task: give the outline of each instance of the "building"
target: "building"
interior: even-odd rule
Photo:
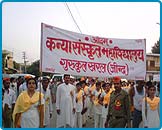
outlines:
[[[160,54],[146,54],[146,81],[153,80],[153,77],[156,75],[160,75]]]
[[[3,62],[2,60],[3,64],[3,73],[16,73],[17,71],[18,70],[14,69],[13,58],[13,52],[7,50],[3,50],[2,52],[3,56]]]
[[[7,50],[3,50],[3,52],[1,53],[3,53],[5,57],[4,58],[5,62],[4,60],[5,64],[5,67],[9,68],[13,68],[13,52],[11,52]]]

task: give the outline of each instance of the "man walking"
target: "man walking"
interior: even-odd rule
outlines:
[[[64,83],[60,84],[57,89],[56,98],[56,106],[57,116],[57,120],[56,127],[59,128],[67,128],[74,127],[74,121],[75,107],[76,103],[75,102],[74,93],[75,87],[69,83],[70,81],[70,76],[69,74],[65,74],[64,77]]]
[[[109,128],[125,128],[127,123],[127,127],[130,127],[130,102],[128,94],[123,90],[121,88],[121,78],[117,76],[113,78],[113,82],[115,90],[116,91],[113,91],[110,97],[110,101],[108,113],[107,119],[105,125],[108,125],[109,122]]]
[[[41,83],[38,89],[39,92],[41,90],[41,93],[45,94],[44,95],[45,105],[45,109],[44,122],[44,126],[45,128],[49,128],[50,126],[50,120],[52,117],[52,110],[53,112],[52,104],[51,91],[50,93],[49,84],[50,80],[49,77],[45,76],[44,76],[42,80],[42,85]],[[40,88],[41,86],[41,89]]]
[[[140,80],[142,81],[138,80],[140,81],[136,81],[136,86],[132,87],[129,93],[130,94],[130,98],[132,102],[131,101],[132,106],[134,106],[133,117],[133,121],[132,125],[133,123],[133,128],[139,128],[139,126],[142,120],[142,105],[143,99],[145,96],[145,92],[144,81]]]
[[[3,81],[4,89],[3,104],[4,108],[3,109],[3,119],[4,123],[3,121],[4,128],[11,128],[12,126],[12,114],[16,100],[16,96],[15,92],[11,89],[9,88],[10,86],[10,79],[8,78],[4,78]]]

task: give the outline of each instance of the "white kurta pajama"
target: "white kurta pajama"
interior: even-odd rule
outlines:
[[[75,88],[74,86],[70,84],[66,85],[64,82],[63,84],[59,85],[57,89],[56,98],[56,110],[59,109],[60,109],[60,114],[58,115],[57,113],[57,118],[56,125],[57,129],[59,127],[66,127],[67,125],[71,127],[75,126],[74,125],[74,117],[73,108],[75,108],[76,103],[75,105],[74,92],[74,88]],[[72,97],[71,92],[73,92],[73,96]]]
[[[92,93],[94,96],[95,94],[94,108],[94,115],[95,113],[94,117],[95,123],[94,124],[94,128],[102,128],[102,122],[101,118],[102,114],[102,105],[98,103],[97,99],[98,101],[98,97],[101,92],[99,90],[99,92],[96,90],[95,89]]]
[[[78,96],[78,92],[74,94],[76,95],[74,96],[76,100],[76,97],[78,101],[77,100],[76,106],[76,110],[75,123],[75,128],[82,128],[82,117],[81,113],[83,108],[83,101],[82,103],[83,99],[84,93],[81,89],[80,92],[81,90],[81,94],[79,98],[81,99],[79,99],[77,98]]]
[[[12,127],[12,122],[11,118],[12,114],[11,115],[12,111],[12,105],[15,104],[16,100],[16,96],[15,92],[11,89],[10,88],[7,90],[5,90],[3,98],[3,102],[2,100],[3,104],[3,109],[6,103],[8,106],[8,110],[4,110],[6,111],[7,120],[4,120],[4,125],[4,127]],[[8,123],[5,122],[6,121],[8,121],[9,122],[10,126],[6,126]]]
[[[13,105],[16,101],[16,96],[15,92],[11,89],[9,87],[8,91],[6,90],[5,89],[4,96],[3,100],[7,100],[9,102],[5,103],[9,105],[8,106],[11,110],[12,108],[12,103]],[[6,99],[7,98],[9,99]]]
[[[104,98],[102,108],[102,116],[100,117],[102,117],[101,121],[102,119],[102,128],[105,128],[105,124],[108,113],[109,102],[111,90],[107,93],[104,92],[104,90],[101,94],[101,98],[102,96]],[[108,96],[108,94],[109,94],[109,95]]]
[[[46,90],[45,92],[42,87],[41,89],[41,93],[45,94],[44,95],[45,107],[44,111],[45,109],[44,122],[44,126],[47,128],[51,127],[50,126],[50,112],[52,114],[53,109],[52,106],[51,91],[50,93],[49,85]],[[39,88],[38,91],[40,91]]]
[[[85,97],[84,104],[84,108],[87,108],[88,109],[90,103],[89,94],[89,87],[87,86],[85,86],[83,90],[84,90]],[[82,119],[83,124],[86,124],[87,120],[89,115],[88,110],[82,115],[82,117],[83,121]]]

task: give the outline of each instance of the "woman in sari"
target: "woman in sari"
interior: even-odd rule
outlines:
[[[36,86],[37,84],[35,79],[33,78],[29,78],[27,81],[27,90],[22,92],[19,96],[16,102],[13,114],[13,121],[14,127],[19,128],[17,127],[26,128],[39,128],[43,127],[44,115],[44,103],[43,94],[36,91]]]

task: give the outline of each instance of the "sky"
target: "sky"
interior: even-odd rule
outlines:
[[[94,2],[57,2],[4,2],[2,5],[2,50],[8,50],[13,52],[13,56],[15,61],[19,63],[23,63],[23,52],[26,51],[26,57],[29,62],[30,63],[40,59],[40,50],[41,28],[41,24],[42,22],[50,25],[71,31],[90,35],[103,37],[108,38],[136,39],[146,39],[146,53],[150,53],[152,47],[156,43],[160,36],[160,4],[157,2]],[[78,29],[68,9],[69,8],[76,22],[80,29]]]

